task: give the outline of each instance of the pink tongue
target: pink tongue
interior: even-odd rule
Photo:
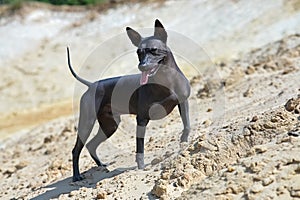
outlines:
[[[143,85],[147,83],[148,81],[148,76],[149,76],[147,71],[146,71],[142,72],[142,74],[140,80],[140,84]]]

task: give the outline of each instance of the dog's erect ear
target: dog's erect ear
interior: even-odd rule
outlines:
[[[128,37],[129,37],[133,45],[136,45],[134,46],[138,47],[142,39],[141,35],[137,32],[129,27],[126,28],[126,29]]]
[[[167,42],[167,37],[168,37],[167,33],[164,28],[160,21],[157,18],[155,21],[154,33],[154,37],[158,38],[159,39],[165,43]]]

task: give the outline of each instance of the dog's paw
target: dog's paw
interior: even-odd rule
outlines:
[[[184,130],[183,128],[182,134],[180,140],[181,143],[186,142],[188,142],[189,132],[190,134],[190,129],[189,128],[185,128]]]
[[[98,167],[102,167],[105,168],[110,164],[100,162],[98,165]]]
[[[136,160],[138,167],[138,169],[144,169],[145,168],[144,159],[144,154],[142,153],[137,153],[136,156]]]
[[[188,134],[182,134],[180,140],[181,143],[186,142],[188,142]]]
[[[76,175],[78,176],[73,176],[73,182],[75,182],[80,181],[84,179],[81,175]]]
[[[138,169],[143,170],[145,169],[145,165],[143,164],[139,164],[138,162]]]

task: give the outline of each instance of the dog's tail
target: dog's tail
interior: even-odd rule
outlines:
[[[80,82],[89,87],[90,87],[92,83],[78,76],[73,69],[71,65],[70,57],[69,48],[70,47],[67,47],[67,51],[68,65],[71,72],[74,77]]]

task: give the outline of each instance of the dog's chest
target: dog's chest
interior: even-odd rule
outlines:
[[[160,119],[164,117],[170,113],[178,103],[177,99],[171,98],[169,97],[172,96],[177,96],[175,95],[174,95],[173,91],[163,86],[156,84],[148,84],[141,87],[136,91],[135,98],[135,103],[137,114],[142,115],[150,119]]]

